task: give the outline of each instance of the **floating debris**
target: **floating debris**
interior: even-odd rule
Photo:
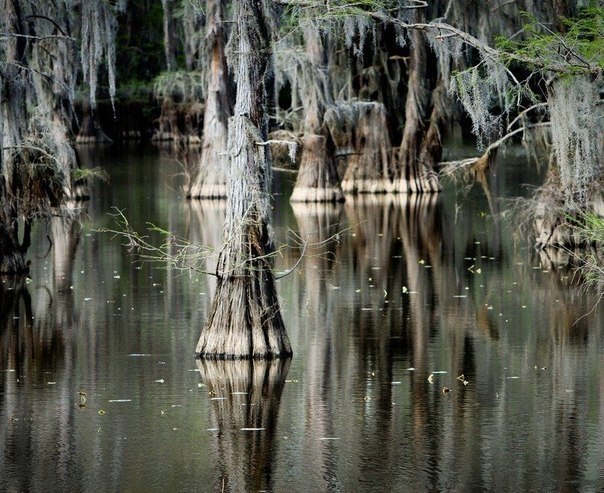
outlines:
[[[433,384],[434,382],[434,375],[435,374],[431,373],[428,378],[429,379],[427,379],[430,384]]]
[[[403,383],[400,381],[393,381],[392,380],[391,385],[399,385]]]
[[[163,383],[166,381],[163,379],[159,379],[155,380],[155,383]]]
[[[469,382],[465,379],[465,375],[463,374],[461,374],[461,375],[457,377],[457,381],[458,380],[462,382],[464,386],[468,384]]]
[[[107,413],[102,409],[101,408],[98,412],[99,415],[103,415]]]
[[[336,437],[320,437],[319,440],[328,441],[336,440],[340,440],[340,438]]]
[[[405,370],[409,371],[414,371],[417,369],[414,367],[410,367]]]
[[[264,427],[260,427],[256,428],[252,427],[247,427],[245,428],[241,428],[240,431],[264,431],[265,429]]]
[[[451,390],[447,387],[443,387],[442,389],[442,393],[445,394],[449,393],[450,391]]]
[[[132,353],[127,356],[132,357],[150,357],[151,355],[152,354],[144,353]]]
[[[121,403],[132,402],[132,399],[112,399],[107,402],[114,403]]]

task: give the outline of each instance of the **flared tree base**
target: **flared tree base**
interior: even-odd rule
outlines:
[[[279,309],[272,271],[267,266],[264,259],[253,261],[247,275],[239,276],[230,275],[218,279],[215,295],[206,324],[202,331],[196,350],[196,356],[205,359],[267,359],[292,357],[291,347]]]
[[[201,199],[218,200],[225,199],[227,195],[227,188],[225,182],[219,183],[206,183],[208,182],[192,186],[187,194],[187,199]]]

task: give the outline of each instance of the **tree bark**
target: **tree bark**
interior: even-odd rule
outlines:
[[[227,72],[224,42],[223,15],[224,9],[223,0],[207,0],[206,4],[207,20],[207,31],[206,35],[212,47],[210,77],[206,94],[201,156],[187,194],[188,198],[226,198],[226,178],[225,153],[227,141],[227,122],[231,109],[228,99]]]
[[[357,102],[329,109],[325,118],[330,130],[330,134],[336,146],[336,155],[346,156],[347,164],[341,186],[344,193],[384,193],[393,191],[392,174],[390,154],[390,140],[386,115],[386,111],[382,103],[374,102]]]
[[[174,15],[175,0],[162,0],[163,10],[163,25],[164,47],[164,51],[167,71],[172,71],[176,70],[176,29]]]
[[[225,226],[225,245],[219,257],[216,293],[196,349],[196,355],[206,359],[233,359],[289,357],[292,353],[279,308],[271,262],[272,244],[269,233],[270,213],[269,191],[271,176],[269,147],[263,144],[267,137],[266,95],[265,84],[271,54],[270,29],[263,0],[242,0],[235,4],[236,25],[231,42],[230,62],[234,69],[237,85],[237,92],[234,116],[229,119],[228,138],[229,175],[228,179],[227,216]]]
[[[20,275],[28,273],[28,265],[25,256],[28,244],[19,245],[19,231],[16,211],[12,199],[7,192],[5,177],[0,176],[0,274]]]
[[[326,56],[322,41],[322,36],[319,30],[313,23],[312,18],[304,19],[304,39],[306,47],[307,65],[305,72],[305,98],[308,103],[305,114],[303,146],[301,162],[297,179],[290,201],[295,202],[334,202],[343,201],[343,194],[339,183],[339,179],[333,158],[333,146],[326,126],[323,120],[326,105],[331,102],[331,97],[328,77],[326,73]]]
[[[440,191],[440,186],[437,177],[427,163],[421,160],[422,143],[425,131],[424,122],[427,118],[429,97],[426,85],[427,77],[427,45],[422,34],[417,29],[409,33],[412,44],[410,56],[408,78],[408,91],[405,112],[405,124],[402,141],[399,152],[399,167],[400,177],[397,184],[397,190],[402,193],[427,193]]]

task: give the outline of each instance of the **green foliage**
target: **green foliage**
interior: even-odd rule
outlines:
[[[126,87],[141,89],[148,82],[151,88],[151,81],[161,72],[164,61],[163,40],[163,11],[161,2],[148,2],[144,0],[129,0],[126,13],[118,16],[117,55],[116,69],[119,86],[118,91],[123,92]]]
[[[93,168],[77,168],[72,171],[73,177],[75,181],[84,180],[89,180],[98,179],[105,182],[109,182],[109,175],[106,170],[100,167],[95,167]]]
[[[576,227],[582,238],[589,243],[596,243],[600,245],[604,245],[604,217],[594,212],[586,212],[581,214],[578,219],[574,218],[570,219],[571,224]]]
[[[192,103],[200,101],[204,99],[204,81],[203,74],[199,71],[182,71],[163,72],[155,78],[153,85],[154,96],[159,99],[166,97],[170,97],[176,102],[187,102]]]
[[[604,69],[604,9],[593,4],[581,10],[575,18],[566,18],[561,20],[566,32],[555,32],[537,21],[535,17],[525,13],[527,20],[523,30],[524,37],[520,40],[510,39],[497,37],[497,47],[509,62],[519,61],[528,64],[532,69],[555,72],[563,76],[572,76],[584,73],[598,73]]]

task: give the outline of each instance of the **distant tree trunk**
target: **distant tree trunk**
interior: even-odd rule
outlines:
[[[111,139],[106,134],[101,127],[97,119],[93,113],[90,103],[87,99],[84,99],[81,106],[82,112],[81,124],[76,139],[76,143],[110,143]]]
[[[326,113],[325,119],[329,127],[330,134],[336,146],[336,155],[344,156],[347,162],[341,186],[344,193],[385,193],[393,190],[390,150],[390,140],[386,115],[386,111],[382,103],[374,102],[356,102],[329,109]]]
[[[26,248],[22,248],[19,243],[17,212],[13,190],[19,189],[21,185],[18,173],[20,159],[18,149],[25,135],[27,123],[24,86],[20,84],[21,74],[18,68],[25,56],[26,39],[16,36],[9,36],[6,41],[5,50],[6,67],[0,71],[0,274],[19,274],[27,271],[25,256]],[[13,0],[3,0],[0,4],[3,18],[0,25],[9,32],[22,33],[21,11],[18,3]]]
[[[204,29],[204,15],[201,13],[193,2],[185,2],[183,6],[184,10],[182,22],[183,24],[184,46],[185,67],[188,72],[199,68],[200,63],[207,62],[203,58],[201,37],[200,34]],[[206,6],[205,14],[209,16],[209,6]]]
[[[163,25],[164,47],[164,51],[166,63],[166,71],[173,71],[177,69],[176,60],[176,29],[174,15],[175,0],[162,0],[163,10]]]
[[[335,202],[343,200],[343,195],[339,183],[339,179],[333,158],[333,145],[324,118],[325,106],[331,102],[331,97],[328,79],[326,72],[326,54],[323,46],[321,32],[313,23],[313,19],[304,19],[304,38],[306,47],[307,63],[307,69],[304,74],[305,79],[304,86],[306,103],[302,157],[297,179],[290,201],[295,202]]]
[[[267,136],[266,97],[265,83],[270,59],[270,26],[263,0],[242,0],[235,3],[235,27],[229,57],[235,73],[237,92],[234,116],[229,119],[228,140],[229,173],[225,233],[225,244],[219,258],[216,293],[196,349],[197,356],[207,359],[233,359],[289,357],[292,353],[279,308],[270,256],[272,249],[269,229],[270,215],[269,191],[271,175],[269,146],[265,144]]]
[[[29,225],[26,225],[25,238],[23,245],[19,244],[19,229],[16,210],[13,205],[13,199],[7,192],[4,176],[0,176],[0,274],[23,274],[28,272],[28,266],[25,255],[29,246]]]
[[[206,94],[201,156],[187,194],[188,198],[221,198],[226,197],[226,177],[227,167],[223,164],[228,161],[224,155],[227,142],[227,122],[231,109],[228,98],[226,56],[225,58],[223,19],[224,7],[224,0],[207,0],[206,5],[207,21],[206,34],[211,50],[211,66]]]
[[[398,191],[405,193],[421,193],[438,192],[440,188],[437,177],[429,166],[429,162],[422,161],[422,145],[425,130],[424,121],[428,119],[429,97],[427,86],[427,58],[428,48],[422,34],[414,30],[408,34],[412,40],[408,73],[408,90],[405,113],[405,124],[402,141],[398,155],[400,178],[397,184]],[[434,132],[423,150],[427,150],[427,146],[433,146],[435,137]]]

